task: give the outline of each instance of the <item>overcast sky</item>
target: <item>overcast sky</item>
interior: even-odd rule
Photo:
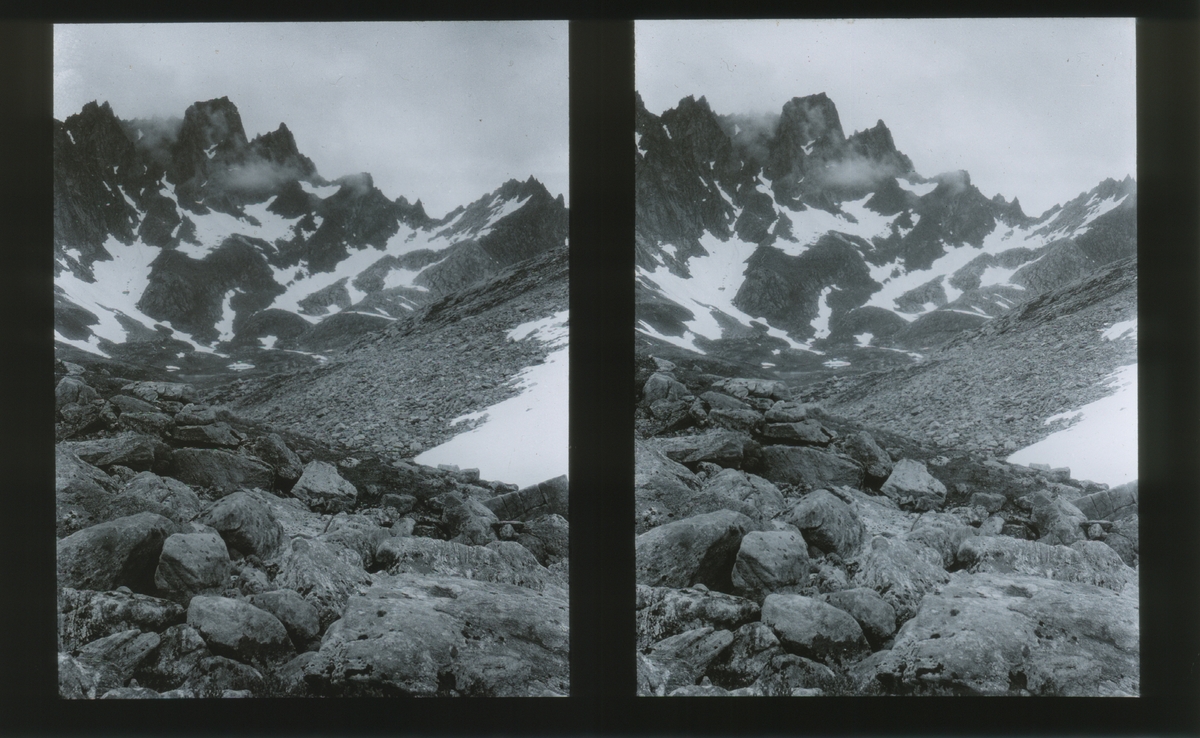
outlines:
[[[568,42],[566,22],[473,23],[371,23],[92,25],[56,26],[54,116],[62,121],[90,100],[108,101],[118,117],[181,117],[190,103],[226,96],[238,107],[248,138],[275,130],[283,121],[293,133],[300,151],[312,159],[321,175],[330,179],[366,170],[387,197],[422,198],[428,213],[435,218],[500,186],[506,179],[536,177],[555,195],[568,193]]]
[[[740,21],[637,22],[636,27],[636,84],[649,112],[659,114],[687,95],[705,96],[716,113],[778,112],[790,98],[824,92],[835,102],[846,134],[871,127],[881,118],[892,132],[898,149],[909,156],[922,176],[964,168],[985,196],[1018,197],[1026,214],[1036,215],[1093,187],[1106,177],[1136,176],[1135,25],[1131,19],[980,19],[972,20]]]

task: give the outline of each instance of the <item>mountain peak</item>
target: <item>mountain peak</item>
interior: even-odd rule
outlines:
[[[205,149],[214,146],[228,143],[239,147],[248,143],[238,109],[226,96],[221,98],[193,103],[185,112],[183,126],[180,132],[180,140],[192,139]]]
[[[825,93],[821,92],[810,96],[793,98],[784,104],[778,125],[776,135],[781,137],[793,135],[798,139],[803,139],[802,143],[824,139],[828,139],[833,142],[841,142],[845,137],[836,106]]]

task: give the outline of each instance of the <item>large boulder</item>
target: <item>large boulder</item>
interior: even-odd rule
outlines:
[[[230,492],[245,487],[255,487],[270,489],[274,479],[274,472],[272,468],[258,459],[219,449],[180,448],[175,450],[171,457],[175,477],[186,483],[202,487],[208,487],[221,492]]]
[[[1072,504],[1089,519],[1115,521],[1126,519],[1138,513],[1138,482],[1135,481],[1113,488],[1092,493],[1073,500]]]
[[[81,647],[77,655],[78,661],[94,675],[97,692],[101,693],[110,689],[126,686],[137,668],[154,654],[160,643],[160,636],[155,633],[144,633],[135,629],[129,629],[95,640]]]
[[[363,568],[370,568],[374,566],[376,548],[382,541],[392,536],[392,531],[379,525],[372,519],[364,515],[341,513],[337,513],[328,521],[325,531],[316,539],[357,553]]]
[[[748,410],[752,409],[748,405],[741,401],[723,393],[711,391],[706,391],[700,395],[700,399],[712,410]]]
[[[201,511],[201,500],[188,485],[170,477],[162,477],[152,472],[141,472],[128,481],[121,491],[111,497],[104,509],[104,517],[109,518],[131,515],[141,512],[150,512],[161,515],[181,524],[192,521]]]
[[[804,421],[807,416],[807,406],[803,403],[787,400],[778,400],[764,413],[764,418],[767,422],[776,423],[795,423]]]
[[[783,521],[794,526],[803,534],[805,542],[826,553],[834,552],[843,557],[849,556],[861,546],[865,532],[864,526],[852,508],[828,490],[820,489],[805,495],[783,517]]]
[[[890,650],[881,652],[860,668],[859,679],[883,683],[890,692],[982,695],[1137,696],[1139,692],[1139,607],[1136,595],[1123,595],[1087,584],[1000,573],[959,574],[940,593],[927,595],[917,614],[900,629]]]
[[[163,545],[155,575],[155,584],[162,595],[180,602],[188,602],[193,595],[218,591],[228,585],[231,568],[229,555],[225,542],[216,531],[171,534]]]
[[[931,510],[940,506],[945,500],[947,492],[945,485],[930,474],[923,463],[910,459],[902,459],[894,465],[892,472],[880,488],[882,493],[895,501],[904,509],[919,511]]]
[[[1054,580],[1085,583],[1120,592],[1137,579],[1136,574],[1111,547],[1097,541],[1079,541],[1070,546],[1054,545],[1002,536],[966,538],[959,547],[958,562],[972,573],[987,572],[1041,577]]]
[[[55,389],[55,399],[56,409],[60,409],[65,406],[71,404],[85,405],[100,398],[99,393],[93,388],[77,377],[65,376],[60,380]]]
[[[830,451],[812,447],[772,445],[762,447],[763,476],[773,482],[781,482],[815,488],[838,486],[858,487],[863,479],[863,471],[861,465],[849,457]]]
[[[791,396],[790,390],[784,382],[776,380],[770,380],[751,378],[729,378],[715,381],[712,386],[714,390],[723,392],[736,398],[757,397],[775,400],[789,400]]]
[[[212,424],[217,422],[217,414],[215,409],[206,405],[200,405],[192,403],[188,403],[179,410],[175,415],[175,423],[179,426],[195,426]]]
[[[860,463],[864,467],[865,481],[872,486],[882,484],[891,474],[894,468],[894,464],[889,454],[877,444],[873,437],[866,431],[859,431],[846,437],[841,443],[841,451]]]
[[[362,595],[350,598],[343,617],[329,628],[318,651],[304,667],[306,679],[318,694],[336,696],[531,696],[568,693],[569,672],[568,600],[557,594],[492,582],[405,574],[392,577],[386,576]]]
[[[216,530],[224,540],[228,547],[244,555],[254,554],[260,557],[269,556],[279,548],[283,541],[284,532],[282,526],[276,519],[271,509],[247,492],[240,491],[215,501],[196,521]]]
[[[837,663],[854,660],[870,652],[870,648],[857,621],[847,612],[816,599],[794,594],[772,594],[765,598],[762,609],[762,622],[772,628],[785,650],[800,656],[828,663]]]
[[[569,484],[566,474],[521,489],[484,500],[484,504],[495,513],[499,520],[527,520],[547,514],[557,514],[569,520]]]
[[[757,602],[728,594],[701,589],[678,589],[667,587],[651,587],[638,584],[637,589],[635,614],[639,649],[666,638],[692,629],[709,626],[715,629],[732,630],[758,619],[761,610]]]
[[[894,608],[898,621],[902,622],[912,617],[924,596],[949,580],[949,574],[940,566],[941,556],[935,551],[921,545],[900,540],[877,537],[870,542],[867,552],[860,562],[860,567],[853,579],[855,586],[871,588],[882,596],[884,600]]]
[[[264,685],[264,678],[260,671],[249,665],[225,656],[215,655],[202,658],[196,663],[196,668],[190,672],[180,689],[190,691],[197,696],[236,696],[230,692],[260,692]]]
[[[980,529],[965,524],[953,514],[930,511],[919,516],[902,536],[903,540],[916,545],[925,546],[940,553],[942,568],[950,569],[955,566],[958,550],[964,540],[980,534]]]
[[[319,644],[320,622],[317,610],[294,590],[282,589],[254,594],[248,598],[251,604],[275,616],[285,627],[297,651],[305,651],[314,650]]]
[[[784,654],[784,650],[773,630],[762,622],[757,621],[744,624],[733,631],[731,642],[708,667],[707,673],[714,684],[726,689],[737,689],[747,687],[759,679],[768,668],[774,657]]]
[[[195,387],[190,384],[152,381],[139,381],[123,385],[121,391],[150,403],[163,400],[185,403],[195,402],[198,396]]]
[[[159,408],[155,405],[129,395],[117,394],[110,397],[109,401],[123,416],[127,414],[142,414],[159,413]]]
[[[300,500],[314,511],[326,513],[338,512],[351,508],[356,501],[358,492],[353,484],[341,477],[334,465],[322,461],[314,460],[307,464],[301,477],[291,489],[290,494]]]
[[[100,522],[101,512],[118,486],[116,481],[101,470],[82,460],[74,453],[68,450],[60,443],[55,449],[56,537],[60,538]]]
[[[141,685],[161,691],[171,690],[180,687],[199,667],[200,661],[213,656],[201,635],[195,628],[181,621],[177,624],[173,625],[161,633],[159,646],[153,657],[144,663],[136,670],[135,675]]]
[[[202,595],[193,597],[188,607],[187,623],[199,632],[212,652],[247,664],[258,665],[281,663],[294,657],[295,652],[285,627],[275,616],[245,601],[223,597]]]
[[[714,408],[707,415],[709,422],[715,426],[737,432],[757,433],[762,429],[763,423],[762,414],[755,410],[749,408],[743,409],[732,409]]]
[[[725,429],[714,429],[701,434],[656,440],[658,448],[667,458],[685,465],[693,465],[706,461],[730,468],[740,468],[746,455],[747,446],[753,443],[747,434]]]
[[[279,570],[274,579],[275,587],[291,589],[301,593],[316,609],[323,628],[341,616],[347,600],[354,595],[364,593],[372,583],[371,576],[357,564],[360,560],[355,554],[352,562],[338,553],[344,549],[320,541],[297,537],[285,546],[278,555]]]
[[[774,443],[807,445],[826,446],[834,439],[834,434],[815,420],[807,419],[802,421],[789,423],[766,423],[761,432],[764,438]]]
[[[172,439],[177,443],[193,447],[208,448],[215,448],[219,447],[234,448],[241,444],[241,439],[229,424],[221,421],[204,425],[178,426],[171,432]]]
[[[1130,566],[1137,566],[1139,561],[1139,516],[1135,514],[1117,521],[1106,537],[1104,542],[1120,555],[1123,561]]]
[[[728,510],[721,510],[662,525],[638,536],[635,543],[636,577],[637,583],[655,586],[685,587],[700,583],[720,591],[732,591],[731,571],[742,537],[755,526],[747,516]]]
[[[299,479],[303,473],[304,467],[303,463],[297,454],[289,448],[283,438],[278,433],[271,433],[256,439],[246,445],[249,451],[273,468],[278,478],[288,483],[293,483]]]
[[[63,699],[96,699],[95,675],[92,670],[84,666],[75,658],[67,653],[59,652],[57,656],[58,696]]]
[[[657,401],[664,400],[674,401],[679,400],[691,394],[685,386],[668,373],[657,372],[652,374],[643,386],[642,403],[647,406]]]
[[[408,573],[430,576],[444,576],[503,583],[541,590],[552,580],[548,571],[540,565],[529,551],[517,543],[498,541],[486,546],[470,546],[455,542],[422,537],[402,537],[383,539],[376,553],[377,564],[393,574]]]
[[[86,528],[58,541],[57,548],[58,585],[77,589],[112,590],[125,585],[136,592],[149,593],[154,591],[153,577],[164,540],[177,529],[175,523],[162,516],[151,513],[138,513]]]
[[[724,469],[709,480],[702,489],[704,494],[718,496],[721,500],[734,503],[751,508],[756,514],[746,513],[749,517],[765,521],[771,519],[784,509],[786,502],[783,495],[775,485],[762,477],[735,469]],[[729,507],[741,511],[740,507]]]
[[[500,521],[493,511],[480,501],[464,493],[456,491],[442,494],[433,499],[441,506],[442,524],[451,540],[468,545],[479,546],[485,545],[497,539],[494,524]]]
[[[170,454],[170,447],[157,437],[134,432],[126,432],[110,437],[84,441],[64,442],[60,445],[64,450],[74,454],[85,462],[97,467],[124,466],[136,470],[149,470],[159,462],[165,462]]]
[[[129,630],[157,632],[184,621],[186,611],[178,604],[161,598],[119,590],[109,591],[77,590],[66,586],[58,589],[58,647],[60,651],[73,652],[81,646],[102,637]]]
[[[896,631],[896,619],[894,610],[875,590],[866,588],[853,588],[820,595],[819,599],[850,614],[859,624],[869,644],[875,649],[881,648]]]
[[[708,669],[709,665],[726,651],[735,639],[729,630],[715,630],[710,627],[702,627],[671,636],[650,646],[646,655],[663,673],[666,692],[684,686],[695,685]]]
[[[1088,519],[1075,505],[1065,499],[1044,491],[1039,491],[1030,496],[1033,516],[1040,540],[1046,543],[1068,545],[1086,539],[1083,526]]]
[[[746,691],[748,695],[770,697],[819,696],[827,686],[835,682],[834,672],[826,665],[791,653],[773,654],[758,678]]]
[[[809,571],[809,560],[806,542],[799,532],[788,530],[753,531],[746,534],[742,539],[731,574],[732,583],[736,592],[750,599],[761,601],[770,593],[795,591],[807,578]]]
[[[743,514],[758,522],[762,521],[764,513],[773,514],[781,508],[782,495],[769,482],[733,469],[726,469],[704,483],[685,466],[669,459],[647,442],[635,441],[635,533],[640,534],[663,523],[679,520],[695,515],[729,509]]]
[[[531,552],[541,565],[548,566],[564,561],[569,557],[569,522],[558,514],[548,514],[527,521],[515,540]]]

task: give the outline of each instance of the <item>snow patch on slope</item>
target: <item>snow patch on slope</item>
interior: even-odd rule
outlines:
[[[1138,336],[1138,324],[1137,317],[1131,320],[1118,322],[1102,332],[1102,338],[1111,341],[1128,338],[1136,340]]]
[[[746,262],[757,246],[734,237],[725,242],[706,231],[699,241],[708,254],[703,256],[694,256],[688,262],[691,278],[680,277],[665,270],[648,271],[639,266],[637,275],[655,284],[663,295],[692,312],[693,319],[685,322],[687,329],[695,335],[714,340],[722,338],[722,328],[711,311],[720,311],[748,327],[752,321],[761,322],[734,306],[732,302],[742,281]],[[799,343],[777,328],[768,328],[769,335],[780,338],[796,349],[811,350],[808,345]],[[641,324],[638,328],[649,333]]]
[[[466,468],[478,468],[482,478],[527,486],[569,473],[569,349],[566,345],[568,329],[568,311],[562,311],[550,317],[516,326],[507,336],[512,340],[537,340],[558,348],[547,356],[544,363],[524,369],[510,381],[521,390],[520,394],[477,412],[456,418],[451,425],[484,417],[483,424],[417,456],[414,461],[425,465],[453,464]]]
[[[1053,467],[1068,466],[1075,479],[1086,479],[1114,486],[1138,479],[1138,430],[1137,363],[1120,368],[1106,379],[1116,392],[1074,411],[1047,418],[1047,423],[1062,419],[1078,418],[1075,424],[1007,457],[1009,462],[1018,464],[1045,463]]]

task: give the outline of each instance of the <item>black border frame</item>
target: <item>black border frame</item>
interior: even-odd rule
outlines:
[[[0,732],[13,734],[240,733],[632,734],[1055,733],[1200,733],[1200,571],[1196,549],[1200,468],[1200,298],[1200,28],[1197,3],[982,2],[970,6],[971,16],[1142,15],[1138,28],[1140,392],[1142,489],[1142,697],[1136,699],[868,698],[660,700],[634,697],[632,443],[632,359],[633,107],[633,17],[880,17],[958,15],[946,6],[905,9],[849,0],[835,6],[746,8],[726,3],[646,3],[636,11],[590,3],[571,9],[550,1],[527,6],[519,17],[508,8],[469,3],[427,9],[423,19],[576,18],[570,25],[572,406],[572,696],[562,699],[429,700],[65,701],[56,699],[53,570],[52,519],[52,429],[50,254],[35,245],[51,241],[50,30],[44,8],[26,24],[0,23],[0,90],[6,103],[0,126],[7,289],[2,289],[5,357],[2,398],[5,531],[0,537],[0,634]],[[162,9],[126,4],[119,13],[54,13],[63,22],[157,17],[172,20],[281,20],[227,3],[163,13]],[[325,6],[316,16],[291,13],[295,20],[346,18],[346,8]]]

